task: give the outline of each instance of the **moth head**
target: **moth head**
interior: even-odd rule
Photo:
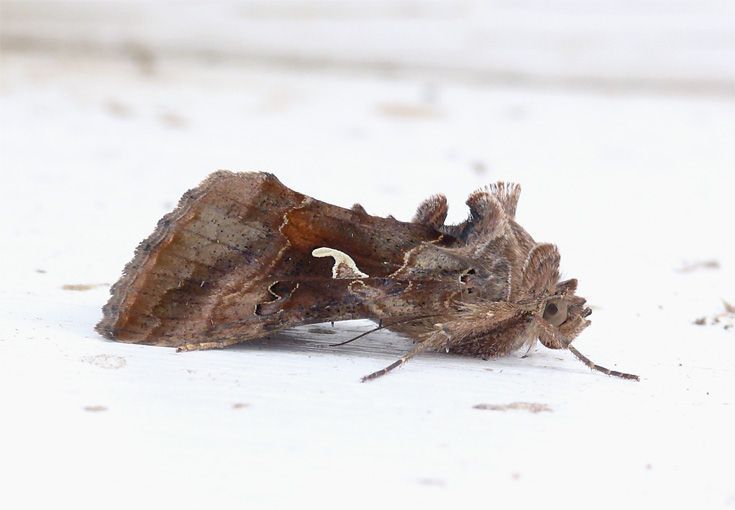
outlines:
[[[538,337],[549,348],[565,348],[584,329],[591,323],[585,318],[591,314],[591,310],[585,307],[585,299],[575,295],[578,283],[575,279],[560,281],[560,274],[559,270],[560,258],[557,248],[553,244],[541,243],[533,246],[529,252],[523,266],[520,293],[522,298],[538,309],[533,321]]]
[[[587,300],[575,294],[578,280],[572,279],[556,283],[553,293],[542,300],[540,310],[541,317],[536,318],[540,328],[539,337],[546,347],[558,348],[566,346],[573,340],[591,323],[587,318],[591,313],[591,309],[585,306]]]

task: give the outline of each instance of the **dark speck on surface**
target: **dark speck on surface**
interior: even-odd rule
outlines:
[[[107,411],[107,407],[100,405],[89,405],[84,407],[84,411],[91,412],[102,412]]]

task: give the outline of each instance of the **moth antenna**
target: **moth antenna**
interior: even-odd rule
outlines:
[[[384,328],[381,324],[373,329],[369,330],[358,335],[352,338],[342,342],[332,344],[328,344],[329,347],[334,347],[341,346],[345,345],[370,334]]]
[[[391,364],[382,369],[362,377],[361,382],[365,382],[373,380],[386,374],[396,368],[400,367],[417,354],[425,350],[429,345],[425,342],[416,345],[413,349]]]
[[[413,321],[425,318],[429,318],[438,316],[438,314],[433,314],[431,315],[418,316],[407,319],[404,319],[392,322],[390,324],[384,325],[382,319],[379,320],[379,325],[372,329],[362,333],[352,338],[342,342],[333,344],[328,344],[329,347],[335,347],[345,345],[379,330],[391,327],[391,326]]]
[[[629,380],[640,381],[639,376],[632,374],[611,370],[594,363],[588,358],[581,354],[577,349],[570,345],[567,347],[577,358],[589,368],[606,374],[606,375],[618,377]]]

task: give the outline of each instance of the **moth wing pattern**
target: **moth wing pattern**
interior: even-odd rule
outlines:
[[[422,242],[435,240],[441,235],[430,227],[366,215],[362,209],[350,210],[327,204],[293,191],[282,185],[275,176],[265,173],[236,173],[221,171],[211,175],[201,185],[185,194],[175,210],[160,220],[153,234],[139,245],[132,260],[124,269],[122,278],[114,285],[97,330],[104,336],[122,341],[179,347],[192,342],[243,341],[264,336],[270,331],[295,325],[368,316],[362,302],[371,297],[369,293],[350,292],[350,279],[332,279],[333,257],[314,257],[313,249],[323,247],[347,254],[361,272],[379,280],[403,266],[405,253]]]
[[[125,342],[178,347],[184,350],[223,347],[265,336],[274,331],[304,324],[362,318],[388,322],[385,327],[410,337],[417,345],[392,365],[365,378],[371,379],[386,373],[424,350],[446,350],[485,358],[499,356],[540,339],[549,348],[565,348],[589,323],[584,299],[575,295],[577,280],[559,281],[560,254],[554,244],[538,243],[514,220],[521,186],[500,182],[477,190],[468,197],[469,217],[458,225],[445,225],[448,208],[445,195],[434,195],[421,203],[411,223],[373,216],[357,203],[350,209],[331,205],[291,190],[269,173],[218,171],[183,196],[175,210],[163,217],[152,234],[140,244],[114,287],[96,330],[105,337]],[[637,377],[603,369],[574,350],[573,354],[593,369],[628,378]]]

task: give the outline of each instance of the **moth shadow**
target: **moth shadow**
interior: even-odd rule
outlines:
[[[229,348],[231,349],[313,353],[351,356],[378,357],[389,355],[397,357],[411,349],[413,342],[405,337],[387,330],[374,331],[354,341],[339,346],[333,345],[348,341],[372,330],[376,327],[371,321],[347,321],[332,325],[328,323],[297,327],[272,334],[265,338],[246,342]]]
[[[337,323],[333,326],[329,323],[298,327],[273,334],[265,338],[247,342],[228,348],[246,351],[256,350],[261,351],[319,354],[326,354],[349,357],[357,356],[384,359],[396,359],[410,350],[414,345],[411,340],[396,333],[386,330],[374,331],[354,341],[341,346],[332,345],[350,340],[375,328],[375,324],[366,320]],[[522,350],[505,357],[485,360],[471,356],[433,351],[421,353],[420,358],[431,363],[439,363],[446,368],[488,370],[492,371],[515,370],[525,371],[548,370],[569,370],[558,354],[541,347],[536,347],[526,356],[522,356],[526,351]]]

